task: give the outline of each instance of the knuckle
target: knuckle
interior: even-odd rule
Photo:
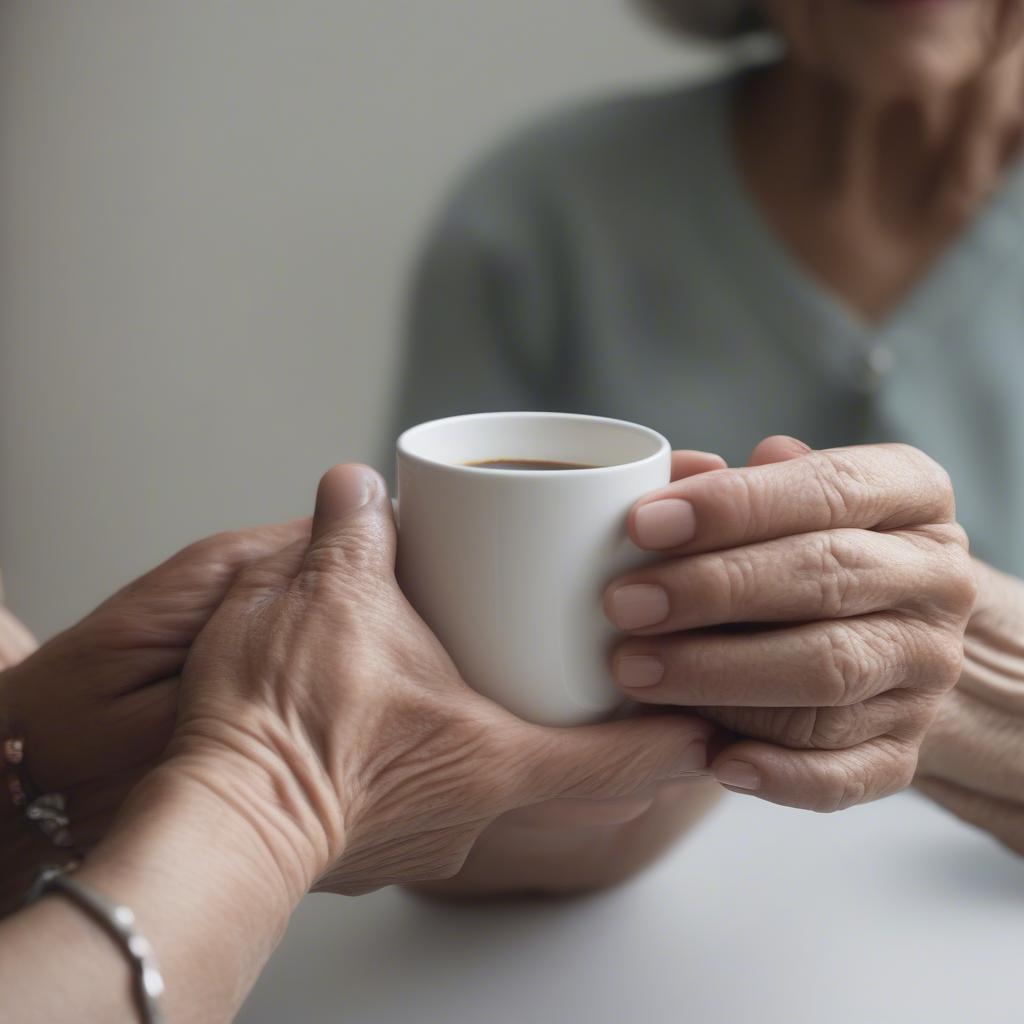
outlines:
[[[913,743],[915,747],[919,746],[935,719],[939,708],[940,701],[931,695],[912,694],[907,691],[900,691],[892,697],[899,700],[888,733],[903,741]]]
[[[758,524],[763,521],[768,510],[765,490],[757,482],[753,475],[739,471],[733,472],[725,471],[714,482],[716,491],[720,494],[723,506],[731,510],[736,517],[735,527],[737,535],[743,541],[753,540],[758,532]]]
[[[913,680],[916,674],[916,667],[922,658],[922,631],[916,622],[896,615],[876,614],[859,621],[853,642],[858,650],[862,669],[860,699],[876,695]]]
[[[931,538],[942,546],[954,549],[959,549],[966,553],[969,548],[969,540],[966,530],[958,521],[953,521],[931,524],[928,528],[928,533]]]
[[[813,725],[806,744],[810,748],[824,750],[833,750],[844,749],[853,745],[861,739],[859,707],[815,709]]]
[[[816,535],[813,551],[814,562],[812,570],[815,574],[818,588],[819,613],[822,618],[840,618],[849,606],[849,595],[855,584],[855,574],[859,556],[849,538],[842,531],[825,531]]]
[[[946,469],[928,456],[924,456],[926,463],[925,467],[930,489],[935,496],[936,503],[940,513],[945,519],[952,521],[955,514],[955,496],[952,478]]]
[[[394,563],[385,523],[375,520],[362,524],[358,530],[344,527],[328,533],[314,541],[306,552],[305,567],[308,571],[341,578],[350,577],[366,578],[393,575]]]
[[[836,761],[831,763],[824,773],[821,783],[809,809],[821,813],[834,813],[864,802],[867,792],[867,784],[858,767]]]
[[[830,511],[832,525],[837,526],[845,523],[860,522],[866,517],[874,514],[884,503],[885,498],[884,489],[867,470],[863,457],[855,451],[840,449],[831,451],[816,453],[809,456],[822,497]]]
[[[865,755],[873,760],[865,776],[869,783],[865,788],[865,793],[860,802],[882,798],[903,790],[912,783],[917,767],[917,744],[912,745],[899,741],[893,740],[877,746],[871,754]]]
[[[306,557],[306,567],[311,571],[331,575],[346,575],[366,558],[366,546],[361,537],[347,537],[342,541],[337,540],[327,543],[322,541],[311,546]]]
[[[839,525],[849,520],[852,505],[856,502],[856,490],[860,485],[858,481],[850,488],[851,467],[845,464],[849,461],[836,453],[815,453],[808,457],[821,498],[828,511],[829,526]]]
[[[962,631],[907,618],[900,618],[893,623],[898,632],[893,645],[898,651],[899,668],[894,670],[898,678],[893,679],[893,685],[905,687],[908,692],[922,694],[941,694],[953,687],[959,679],[963,671],[964,653]]]
[[[908,752],[898,759],[894,774],[892,787],[888,789],[885,795],[905,789],[912,784],[917,770],[918,757],[916,749]]]
[[[388,580],[374,569],[372,553],[368,546],[354,544],[342,549],[335,545],[323,545],[308,551],[299,580],[300,588],[313,600],[347,600],[372,606],[376,605],[379,595],[388,589]]]
[[[849,749],[887,734],[916,744],[924,734],[934,715],[936,701],[904,690],[898,690],[879,695],[864,703],[846,707],[817,709],[814,726],[807,745],[810,749],[829,750]]]
[[[917,746],[903,743],[888,736],[860,749],[847,751],[842,761],[833,761],[826,772],[817,809],[826,812],[842,810],[897,792],[910,784],[915,774],[917,761]]]
[[[826,624],[820,660],[820,676],[823,706],[844,706],[855,702],[864,687],[865,679],[873,674],[867,662],[868,658],[866,646],[857,642],[851,630],[839,624]]]
[[[947,579],[944,589],[944,605],[953,621],[963,626],[968,622],[977,602],[978,594],[977,581],[973,575],[958,574]]]
[[[938,564],[934,603],[957,618],[966,618],[974,608],[978,591],[977,573],[969,551],[969,542],[966,532],[958,522],[932,524],[926,530],[927,536],[937,550]]]
[[[778,709],[749,709],[763,718],[762,727],[757,734],[765,738],[771,739],[783,746],[796,749],[805,749],[810,746],[814,732],[817,710],[813,708],[782,708]]]
[[[945,603],[956,619],[966,621],[972,613],[977,601],[979,589],[979,583],[972,560],[965,546],[956,545],[947,550],[948,570],[944,576]]]
[[[967,534],[957,522],[929,524],[908,530],[902,536],[919,550],[915,561],[911,563],[915,572],[913,592],[906,595],[905,603],[908,608],[914,608],[928,617],[946,621],[965,622],[976,605],[979,585],[977,569],[969,551]]]
[[[920,482],[925,499],[922,504],[935,510],[942,518],[952,520],[955,512],[955,500],[952,479],[947,470],[929,455],[914,446],[903,443],[898,443],[888,446],[905,460],[910,470]]]
[[[721,603],[721,617],[727,620],[729,614],[732,610],[745,608],[757,587],[757,566],[748,548],[739,548],[729,553],[729,557],[717,557],[714,574],[719,585],[710,592],[719,592]]]
[[[922,663],[920,676],[921,682],[920,688],[926,692],[942,694],[953,688],[962,676],[965,656],[962,635],[946,630],[933,630],[926,646],[927,654]]]
[[[354,588],[354,581],[350,572],[341,562],[335,562],[330,558],[318,554],[311,557],[307,556],[303,569],[293,584],[292,590],[304,600],[315,606],[319,604],[334,606],[346,606],[356,603],[348,601]]]
[[[965,528],[957,522],[937,522],[909,531],[909,537],[920,536],[924,538],[927,547],[943,559],[942,564],[944,578],[959,584],[968,585],[973,591],[977,586],[977,575],[971,555],[971,544]]]

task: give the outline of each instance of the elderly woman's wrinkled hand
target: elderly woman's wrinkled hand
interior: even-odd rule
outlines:
[[[503,812],[559,797],[614,798],[641,792],[658,782],[693,770],[689,747],[706,745],[714,726],[698,717],[669,712],[568,730],[529,725],[468,688],[431,632],[406,601],[394,578],[395,528],[383,481],[364,466],[335,467],[321,482],[311,538],[244,570],[194,646],[182,679],[180,716],[159,783],[213,795],[226,815],[245,826],[269,877],[280,879],[293,899],[309,887],[353,894],[391,883],[442,878],[456,873],[482,829]]]
[[[678,481],[639,502],[630,515],[630,533],[640,547],[667,555],[664,560],[614,581],[604,596],[607,615],[630,636],[613,653],[613,670],[622,689],[635,701],[692,708],[735,734],[715,754],[711,769],[724,786],[785,804],[828,812],[883,796],[910,783],[923,737],[945,693],[959,680],[963,655],[963,633],[974,603],[976,584],[964,532],[955,520],[954,498],[948,475],[920,451],[901,445],[863,446],[815,452],[791,438],[770,438],[757,447],[748,467],[714,471]]]

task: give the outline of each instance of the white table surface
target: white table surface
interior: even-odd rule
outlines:
[[[354,900],[318,894],[306,900],[238,1019],[245,1024],[577,1024],[748,1024],[1022,1024],[1024,1020],[1024,861],[911,793],[829,817],[794,811],[731,796],[700,830],[651,871],[619,890],[569,902],[439,907],[390,889]]]

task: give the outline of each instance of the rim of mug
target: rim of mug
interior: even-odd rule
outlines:
[[[606,466],[593,466],[552,470],[513,470],[516,474],[537,478],[562,478],[566,473],[602,474],[655,461],[667,452],[671,453],[671,445],[665,436],[652,428],[626,420],[586,414],[533,411],[499,411],[463,414],[426,421],[402,431],[396,443],[397,455],[411,462],[459,473],[508,475],[509,470],[450,462],[412,452],[408,446],[417,434],[447,423],[488,419],[540,419],[599,423],[625,428],[656,442],[656,449],[644,457]]]

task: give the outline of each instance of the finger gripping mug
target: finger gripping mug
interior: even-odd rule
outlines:
[[[476,414],[434,421],[408,429],[398,440],[399,580],[409,600],[442,642],[469,685],[526,720],[549,725],[572,725],[603,718],[623,700],[612,681],[607,662],[614,631],[602,614],[601,593],[614,576],[649,559],[627,539],[627,513],[637,498],[670,482],[671,449],[666,439],[651,429],[622,421],[570,414],[525,412]]]

